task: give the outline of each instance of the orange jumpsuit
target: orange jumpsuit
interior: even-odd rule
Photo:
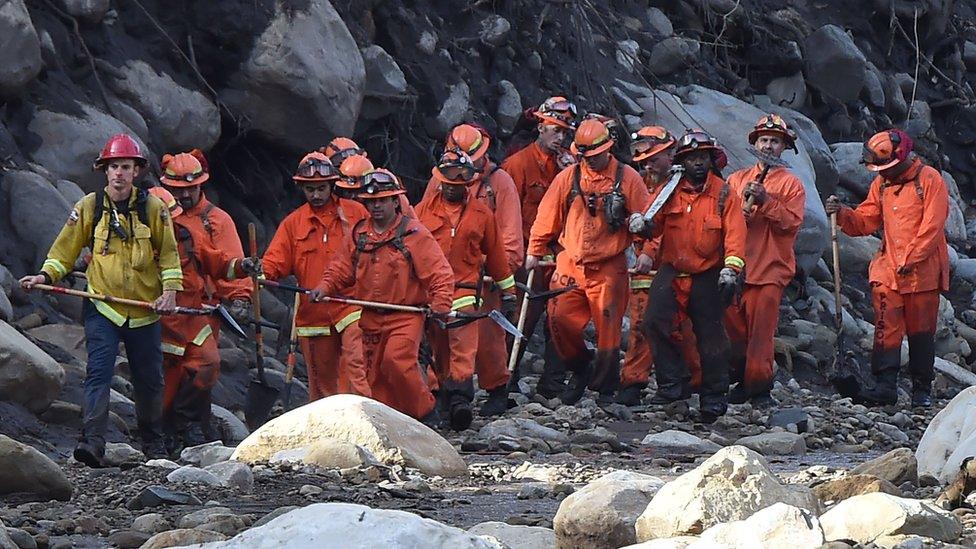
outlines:
[[[217,340],[210,323],[212,316],[168,315],[161,318],[164,377],[163,404],[164,420],[169,430],[177,431],[188,422],[201,422],[210,416],[210,393],[219,378],[220,362]],[[214,280],[234,278],[235,256],[214,247],[201,227],[194,229],[194,223],[186,223],[187,217],[185,213],[173,219],[183,275],[183,291],[177,292],[177,306],[202,308],[205,295],[205,279],[209,277]]]
[[[685,318],[690,318],[696,339],[702,372],[700,392],[702,410],[719,415],[726,411],[729,378],[728,353],[729,344],[722,325],[722,308],[718,285],[720,271],[724,266],[740,271],[744,265],[746,226],[741,210],[741,200],[717,174],[710,172],[702,188],[697,191],[687,177],[680,182],[673,195],[654,219],[654,236],[660,235],[659,269],[649,291],[649,301],[655,305],[647,310],[643,328],[651,339],[655,354],[655,370],[659,396],[674,400],[685,398],[690,394],[690,370],[683,360],[680,346],[673,335]]]
[[[395,245],[404,217],[398,214],[391,227],[381,233],[375,231],[371,218],[359,223],[345,242],[346,252],[338,255],[327,266],[317,289],[331,295],[353,285],[357,299],[426,307],[436,312],[446,312],[451,309],[453,298],[453,275],[450,265],[430,232],[416,219],[408,218],[400,240],[409,257]],[[424,327],[424,315],[368,308],[363,310],[360,322],[363,332],[364,353],[373,398],[417,419],[422,419],[434,409],[434,398],[418,363],[418,353]]]
[[[546,255],[550,241],[557,239],[563,249],[556,257],[556,267],[549,284],[559,287],[574,284],[578,287],[550,300],[548,307],[548,323],[553,351],[566,367],[585,379],[588,374],[590,354],[582,338],[583,329],[590,320],[594,322],[597,334],[597,350],[596,373],[590,381],[590,387],[603,393],[614,391],[619,381],[619,363],[617,357],[620,345],[622,319],[627,307],[629,281],[625,253],[626,248],[632,244],[632,236],[627,229],[626,215],[622,225],[612,233],[603,212],[603,203],[619,177],[627,215],[644,212],[650,204],[650,197],[641,176],[634,170],[610,156],[608,164],[601,171],[594,171],[584,163],[566,168],[556,176],[542,201],[529,238],[528,255],[541,256]],[[580,194],[567,204],[577,172],[579,176]],[[587,203],[595,200],[595,215],[591,214]]]
[[[630,294],[627,314],[630,324],[627,349],[622,366],[620,383],[622,387],[637,385],[646,386],[653,368],[653,357],[650,343],[643,330],[643,321],[648,304],[648,293],[653,277],[649,275],[632,274],[630,278]],[[694,334],[690,321],[685,319],[671,338],[681,343],[682,355],[691,372],[691,386],[696,389],[701,383],[701,372]],[[644,252],[655,261],[655,269],[660,266],[656,258],[660,242],[660,237],[651,240],[645,250],[646,240],[635,236],[633,245],[635,254],[640,255]],[[652,203],[667,182],[666,180],[654,185],[646,175],[645,180]]]
[[[301,296],[296,321],[296,330],[303,355],[307,363],[310,401],[340,393],[350,393],[371,396],[364,359],[362,332],[359,322],[361,311],[358,307],[332,302],[313,303],[305,296]],[[306,204],[289,214],[280,224],[263,257],[264,276],[273,281],[294,274],[301,286],[311,287],[318,283],[327,266],[347,252],[345,242],[355,225],[369,216],[361,204],[349,200],[332,198],[319,211]]]
[[[747,221],[745,261],[748,266],[741,298],[725,311],[725,325],[732,347],[733,364],[731,372],[734,380],[741,382],[746,395],[750,396],[766,392],[772,387],[774,372],[774,338],[778,323],[779,306],[783,291],[793,277],[796,269],[794,242],[803,220],[805,209],[805,192],[802,182],[786,168],[772,168],[767,174],[763,183],[767,196],[763,205],[752,205],[752,214]],[[743,191],[750,182],[756,181],[763,170],[759,165],[732,173],[727,182],[744,203]]]
[[[456,311],[470,311],[477,308],[476,289],[479,285],[483,265],[502,291],[513,292],[514,279],[507,263],[504,246],[497,228],[493,212],[484,203],[469,198],[464,204],[456,204],[446,201],[440,192],[422,200],[416,209],[418,219],[429,229],[445,255],[453,271],[455,287],[452,309]],[[488,321],[483,321],[448,330],[432,325],[430,341],[433,350],[437,377],[448,391],[458,393],[470,401],[473,397],[472,377],[475,370],[476,353],[479,346],[479,325]]]
[[[211,203],[202,192],[200,199],[192,208],[183,211],[181,217],[183,223],[197,234],[204,234],[213,247],[236,257],[243,257],[243,248],[233,220],[227,212]],[[205,288],[204,303],[216,304],[237,299],[250,300],[252,288],[250,279],[229,280],[212,278],[208,274],[205,278]],[[219,339],[220,319],[212,316],[210,320],[215,339]]]
[[[856,209],[842,208],[838,213],[838,225],[847,235],[858,236],[871,234],[883,226],[882,246],[868,268],[875,314],[875,329],[872,370],[878,378],[878,384],[895,391],[900,363],[900,348],[903,337],[907,334],[909,345],[909,368],[914,386],[929,387],[933,379],[934,343],[940,292],[949,290],[949,271],[948,250],[944,229],[949,207],[947,187],[939,172],[915,158],[911,166],[893,181],[888,181],[879,175],[872,182],[866,199]]]
[[[520,205],[517,191],[510,175],[489,160],[482,169],[481,180],[470,187],[470,195],[489,206],[494,215],[511,273],[516,272],[521,265],[524,257],[524,246]],[[476,368],[479,386],[488,391],[508,385],[510,374],[507,368],[508,360],[506,341],[506,332],[494,322],[477,322],[480,342],[476,358]],[[501,304],[500,290],[492,285],[487,285],[483,290],[483,308],[488,309],[498,309]],[[437,192],[439,182],[431,178],[425,192],[424,199]]]

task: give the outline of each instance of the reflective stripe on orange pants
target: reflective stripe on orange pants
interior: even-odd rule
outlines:
[[[648,289],[632,289],[630,296],[627,315],[630,321],[630,330],[628,338],[628,345],[621,372],[621,387],[639,384],[647,384],[653,369],[653,356],[650,344],[643,330],[643,321],[648,302]],[[685,361],[688,365],[692,375],[690,384],[693,389],[697,389],[701,382],[701,364],[696,346],[697,344],[690,320],[686,315],[680,322],[672,338],[680,347]]]
[[[164,383],[163,398],[163,414],[180,413],[186,420],[197,421],[204,419],[195,411],[184,409],[188,403],[183,400],[196,400],[201,395],[209,393],[218,381],[220,370],[220,359],[217,342],[212,336],[208,336],[200,346],[186,342],[182,357],[168,353],[163,354]],[[176,399],[179,393],[188,396]],[[174,406],[181,409],[174,411]]]
[[[307,368],[309,398],[309,402],[325,397],[342,393],[357,394],[363,396],[370,397],[372,393],[367,377],[367,370],[363,352],[362,332],[358,322],[353,322],[337,334],[298,338]]]
[[[872,287],[872,298],[875,314],[875,326],[874,345],[875,349],[900,349],[904,335],[913,336],[919,334],[935,334],[941,293],[937,290],[925,292],[901,294],[882,285],[878,284]]]
[[[739,300],[725,310],[724,324],[733,348],[744,354],[744,366],[744,370],[740,375],[746,394],[753,395],[768,391],[772,386],[774,374],[774,338],[779,318],[779,306],[784,287],[776,284],[766,284],[758,285],[746,284]],[[732,377],[739,378],[739,372],[735,372]],[[733,362],[733,369],[737,368]]]
[[[625,257],[621,255],[605,262],[583,266],[572,264],[568,254],[564,252],[557,257],[557,265],[550,282],[550,287],[563,287],[575,283],[577,287],[550,300],[547,310],[551,340],[559,357],[568,363],[588,353],[583,338],[583,329],[592,318],[596,329],[597,339],[597,351],[618,351],[621,341],[621,324],[628,303],[629,281]]]
[[[395,312],[388,314],[379,314],[374,311],[364,310],[359,323],[363,333],[364,356],[373,398],[416,419],[422,419],[434,408],[434,398],[418,363],[418,352],[424,329],[424,318],[421,314]]]
[[[508,368],[508,351],[506,333],[496,322],[486,319],[474,323],[477,327],[477,351],[475,363],[479,386],[488,391],[506,385],[511,377]],[[488,289],[484,292],[483,301],[483,310],[501,309],[500,291]]]

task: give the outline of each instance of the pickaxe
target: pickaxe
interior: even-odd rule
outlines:
[[[756,183],[762,185],[770,170],[778,167],[789,168],[790,164],[781,158],[761,151],[755,148],[748,148],[749,153],[758,159],[763,166],[762,170],[756,179]],[[743,205],[743,211],[750,211],[755,201],[755,195],[750,195]]]
[[[483,318],[489,318],[498,324],[507,332],[517,337],[522,337],[521,332],[505,318],[501,312],[496,310],[468,313],[457,311],[452,311],[445,316],[456,320],[448,321],[443,317],[435,317],[429,308],[423,307],[353,299],[339,296],[322,296],[319,300],[348,304],[368,308],[416,313],[429,315],[445,329],[455,328]],[[310,294],[312,290],[308,288],[262,279],[259,284],[288,291]]]

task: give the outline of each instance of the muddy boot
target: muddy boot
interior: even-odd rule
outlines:
[[[930,387],[926,386],[913,386],[911,397],[911,405],[914,407],[929,408],[933,405]]]
[[[908,336],[909,352],[909,369],[912,381],[912,390],[911,401],[913,407],[928,408],[932,406],[931,386],[934,379],[934,363],[935,355],[934,336],[930,334],[916,334]]]
[[[452,398],[450,405],[449,420],[450,427],[453,431],[458,432],[462,431],[470,427],[473,417],[472,407],[470,401],[462,397],[456,396]]]
[[[588,351],[582,356],[566,362],[567,370],[571,371],[571,376],[564,390],[559,396],[560,400],[567,405],[573,405],[581,399],[592,379],[593,373],[593,368],[591,364],[593,356],[591,352]]]
[[[731,388],[728,395],[728,400],[730,404],[743,404],[749,400],[750,396],[745,389],[741,381]]]
[[[488,391],[488,397],[479,410],[480,415],[484,417],[496,416],[501,415],[508,410],[508,396],[509,392],[507,386],[502,386]]]
[[[640,405],[643,391],[646,387],[647,383],[638,383],[636,384],[629,385],[619,390],[615,398],[616,403],[626,406],[635,406]]]
[[[92,441],[82,438],[73,451],[73,458],[91,468],[99,468],[104,467],[103,461],[104,455],[104,442]]]
[[[189,422],[183,433],[183,443],[185,447],[199,446],[208,442],[204,434],[202,426],[200,422]]]
[[[857,401],[867,406],[885,406],[897,404],[897,381],[900,364],[900,348],[892,350],[877,350],[872,353],[872,361],[871,368],[875,378],[873,386],[863,387],[858,396]]]
[[[420,419],[421,423],[434,430],[439,430],[442,425],[442,418],[440,414],[437,406],[435,406],[427,415]]]
[[[648,402],[649,404],[658,406],[663,405],[667,405],[675,402],[687,400],[691,395],[690,387],[675,385],[670,386],[660,387],[658,389]]]
[[[170,455],[165,445],[163,437],[153,439],[142,442],[142,450],[147,460],[158,459],[168,459]]]

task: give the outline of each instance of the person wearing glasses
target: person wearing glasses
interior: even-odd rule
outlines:
[[[279,225],[263,257],[263,276],[274,281],[294,274],[300,286],[313,287],[318,283],[326,267],[347,253],[344,243],[354,227],[369,216],[365,208],[355,201],[339,198],[333,193],[334,185],[340,176],[337,169],[325,154],[312,151],[301,160],[292,179],[300,187],[306,198],[306,203],[288,215]],[[340,393],[371,395],[364,358],[362,332],[359,321],[362,313],[359,307],[333,302],[313,302],[306,296],[301,296],[295,320],[296,330],[307,367],[309,401]],[[348,286],[337,288],[337,292],[350,291]]]
[[[641,176],[632,168],[617,160],[610,152],[614,142],[606,125],[596,118],[583,121],[575,133],[572,152],[582,156],[582,162],[559,172],[541,201],[536,219],[531,230],[525,265],[527,271],[537,268],[543,256],[549,253],[551,241],[557,240],[562,249],[556,256],[556,267],[549,283],[554,287],[576,287],[550,300],[547,309],[550,340],[547,350],[546,370],[553,385],[563,369],[572,372],[572,377],[562,388],[560,399],[566,404],[573,404],[581,398],[588,386],[599,393],[599,403],[611,403],[619,383],[619,360],[622,320],[627,308],[629,284],[626,250],[633,242],[628,220],[641,217],[650,204],[650,197]],[[592,320],[596,326],[597,346],[595,359],[583,340],[583,329]]]
[[[380,168],[366,174],[359,198],[369,211],[369,217],[354,224],[351,233],[343,242],[344,251],[335,255],[327,264],[319,282],[310,295],[313,301],[354,288],[352,293],[359,299],[390,304],[427,307],[433,317],[446,319],[451,311],[454,289],[454,276],[449,263],[437,242],[425,226],[414,218],[406,217],[401,210],[400,197],[406,193],[397,177],[390,171]],[[366,307],[361,315],[365,359],[373,398],[431,426],[439,426],[440,419],[431,390],[418,364],[418,353],[424,330],[425,314]]]
[[[445,150],[459,149],[469,156],[478,172],[477,182],[469,187],[470,196],[487,205],[492,212],[502,240],[510,270],[515,273],[522,264],[524,253],[521,210],[518,193],[512,178],[507,171],[493,161],[488,154],[492,140],[485,129],[473,123],[457,125],[447,136]],[[489,394],[479,411],[484,416],[502,415],[508,408],[508,384],[511,377],[508,368],[507,336],[503,329],[494,322],[479,322],[478,326],[480,343],[476,354],[476,368],[479,386]],[[486,284],[482,289],[483,308],[488,309],[499,309],[502,305],[501,301],[502,293],[496,284]],[[429,181],[424,194],[425,200],[440,189],[440,182],[433,177]]]
[[[729,342],[722,323],[723,311],[735,297],[740,283],[740,274],[746,265],[744,260],[746,229],[741,200],[721,177],[717,163],[722,159],[721,150],[716,141],[702,130],[692,130],[679,139],[674,158],[684,169],[683,175],[672,195],[652,220],[652,236],[661,238],[658,254],[659,267],[649,290],[648,301],[654,305],[646,310],[643,329],[651,341],[654,354],[657,390],[650,402],[659,406],[685,400],[691,396],[691,369],[683,357],[682,347],[673,335],[686,317],[691,320],[701,366],[699,419],[708,424],[727,412],[729,377]]]
[[[537,120],[538,137],[531,143],[504,160],[502,168],[511,175],[519,196],[521,206],[523,235],[526,243],[538,211],[539,204],[556,175],[563,169],[576,162],[575,158],[568,150],[577,124],[578,112],[575,104],[560,95],[546,99],[531,115]],[[529,300],[523,333],[530,337],[545,310],[545,302]],[[546,268],[544,277],[540,272],[533,279],[533,291],[542,292],[549,290],[549,279],[552,269]],[[548,390],[545,382],[537,390],[549,398],[557,397],[562,389],[557,383]],[[527,272],[519,268],[516,275],[520,282],[526,283]],[[521,345],[518,360],[520,362],[527,346]],[[545,261],[551,262],[555,255],[555,251],[544,257]]]
[[[787,167],[768,167],[761,161],[752,166],[735,172],[728,177],[729,186],[742,199],[747,227],[745,259],[747,266],[741,297],[735,300],[725,313],[725,325],[732,347],[732,379],[737,382],[729,393],[729,403],[740,404],[749,401],[756,407],[766,407],[776,404],[770,395],[774,374],[774,339],[779,319],[779,306],[783,292],[796,272],[794,243],[805,214],[805,192],[802,182]],[[768,114],[760,118],[748,136],[749,143],[762,154],[778,159],[788,148],[796,152],[796,135],[779,115]]]
[[[911,406],[928,408],[932,405],[931,386],[934,379],[935,335],[941,293],[949,290],[949,269],[948,248],[944,230],[949,210],[947,187],[939,171],[927,165],[912,153],[913,143],[908,134],[898,128],[874,134],[864,145],[862,162],[867,170],[877,173],[870,186],[866,199],[854,209],[842,205],[836,196],[830,196],[825,205],[827,213],[836,216],[838,227],[850,236],[864,236],[882,230],[881,247],[869,266],[869,275],[875,319],[875,328],[871,365],[875,383],[873,387],[860,387],[856,399],[868,405],[880,406],[896,404],[902,338],[907,335],[909,350],[908,367],[912,383]]]
[[[448,260],[453,271],[455,287],[452,311],[472,312],[480,307],[478,289],[482,287],[482,270],[490,274],[502,293],[502,311],[511,321],[516,308],[515,281],[508,265],[504,247],[492,212],[486,204],[470,197],[469,188],[477,182],[478,172],[465,152],[455,149],[446,151],[432,170],[432,174],[440,183],[438,192],[424,199],[416,208],[418,218],[430,231]],[[435,372],[440,388],[438,395],[447,411],[451,429],[461,431],[470,427],[472,417],[471,405],[474,395],[473,378],[477,350],[480,343],[478,322],[448,330],[432,325],[429,339],[434,355]]]
[[[148,162],[138,143],[129,135],[119,134],[109,138],[93,167],[105,173],[106,187],[87,195],[74,205],[64,226],[51,247],[39,273],[21,278],[19,282],[28,291],[36,284],[55,284],[68,274],[84,247],[90,247],[92,256],[87,269],[88,290],[121,298],[153,302],[155,310],[86,299],[83,313],[88,360],[85,381],[82,433],[73,453],[75,459],[90,467],[103,467],[106,433],[109,420],[110,389],[120,343],[124,343],[134,389],[135,412],[143,450],[147,458],[167,458],[162,432],[161,407],[163,385],[160,314],[172,313],[176,306],[176,292],[183,290],[183,277],[169,211],[162,200],[133,185],[143,174]]]

